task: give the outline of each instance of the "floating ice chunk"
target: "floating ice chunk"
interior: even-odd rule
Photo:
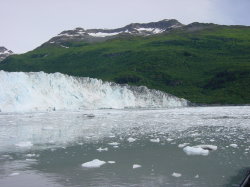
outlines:
[[[160,142],[160,139],[158,138],[154,139],[150,139],[151,142],[158,143]]]
[[[179,144],[178,147],[181,148],[182,148],[188,145],[190,143],[182,143],[184,144]]]
[[[119,146],[113,146],[113,148],[119,148]]]
[[[126,140],[131,143],[135,141],[136,141],[136,139],[131,137]]]
[[[209,150],[209,151],[213,150],[213,151],[217,150],[217,146],[213,145],[197,145],[193,147],[198,148],[199,147],[205,150]]]
[[[20,175],[20,173],[16,172],[12,173],[8,176],[15,176]]]
[[[96,150],[100,152],[107,151],[108,151],[108,148],[101,148],[101,147]]]
[[[184,148],[183,147],[183,151],[188,155],[198,155],[207,156],[209,154],[209,150],[206,150],[200,147],[192,147],[188,146]]]
[[[116,142],[112,142],[107,144],[109,144],[109,145],[113,146],[117,146],[121,143]]]
[[[183,174],[177,173],[174,172],[172,175],[174,177],[181,177],[182,175]]]
[[[82,164],[82,167],[91,168],[98,168],[105,164],[107,162],[103,161],[102,161],[98,159],[95,159],[93,160]]]
[[[9,155],[3,155],[0,157],[5,158],[13,158]]]
[[[117,162],[113,161],[108,161],[109,164],[115,164]]]
[[[239,146],[236,144],[230,144],[231,147],[236,148]]]
[[[169,142],[174,140],[170,138],[169,138],[166,140]]]
[[[198,173],[194,178],[199,178],[199,177]]]
[[[32,159],[28,158],[30,159],[26,159],[26,161],[30,161],[33,162],[38,161],[36,159]]]
[[[31,147],[34,145],[29,141],[25,141],[27,142],[20,142],[16,144],[14,144],[18,147],[28,147],[26,148]]]
[[[142,167],[142,166],[138,164],[134,164],[133,167],[133,169],[139,168]]]
[[[40,155],[32,154],[26,154],[26,157],[30,157],[28,158],[33,157],[38,157]]]

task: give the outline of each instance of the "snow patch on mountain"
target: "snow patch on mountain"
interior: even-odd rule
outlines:
[[[0,61],[4,60],[5,58],[13,54],[13,52],[12,51],[7,49],[8,48],[2,47],[0,45]]]

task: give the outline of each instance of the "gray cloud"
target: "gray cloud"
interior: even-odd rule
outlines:
[[[237,24],[250,25],[249,11],[250,7],[250,0],[7,0],[0,0],[0,16],[1,20],[0,39],[0,44],[7,47],[15,52],[20,53],[33,49],[62,31],[68,29],[72,29],[76,27],[91,28],[113,28],[120,27],[133,22],[145,22],[156,21],[169,18],[174,18],[186,24],[196,21],[203,22],[211,22],[221,24]]]

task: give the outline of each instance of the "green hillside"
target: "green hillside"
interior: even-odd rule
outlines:
[[[76,42],[66,42],[62,45],[70,47],[64,48],[60,46],[47,43],[32,51],[21,55],[14,55],[9,57],[0,63],[0,69],[8,71],[42,71],[50,73],[55,72],[59,72],[77,76],[85,76],[134,85],[145,85],[151,88],[158,89],[189,100],[192,102],[212,104],[243,104],[250,103],[250,27],[236,26],[220,26],[214,25],[203,29],[198,29],[194,31],[186,29],[180,29],[168,33],[146,37],[132,36],[123,36],[103,42],[96,43]]]

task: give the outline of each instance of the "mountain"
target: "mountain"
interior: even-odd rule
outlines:
[[[46,44],[61,45],[61,47],[68,47],[63,45],[66,42],[78,42],[82,41],[94,43],[92,42],[101,42],[105,41],[109,39],[115,38],[119,36],[126,36],[130,35],[137,36],[147,36],[161,33],[173,30],[174,29],[182,27],[184,25],[173,19],[169,19],[169,20],[166,19],[158,22],[145,23],[143,24],[137,23],[133,23],[121,28],[113,29],[90,29],[86,30],[80,27],[73,30],[67,30],[62,32],[45,43]]]
[[[92,29],[86,30],[78,28],[70,31],[64,31],[39,47],[34,50],[24,54],[11,56],[2,61],[0,65],[0,70],[11,71],[22,71],[26,72],[35,71],[43,71],[49,73],[60,72],[68,75],[89,77],[101,79],[105,81],[113,81],[121,84],[138,85],[136,86],[144,85],[151,89],[155,89],[163,91],[196,103],[217,104],[250,104],[250,27],[246,26],[231,26],[200,23],[195,22],[187,25],[184,25],[175,20],[161,20],[163,21],[142,24],[134,23],[118,29]]]
[[[9,50],[2,46],[0,46],[0,62],[6,58],[7,57],[13,54],[14,53],[10,50]]]

